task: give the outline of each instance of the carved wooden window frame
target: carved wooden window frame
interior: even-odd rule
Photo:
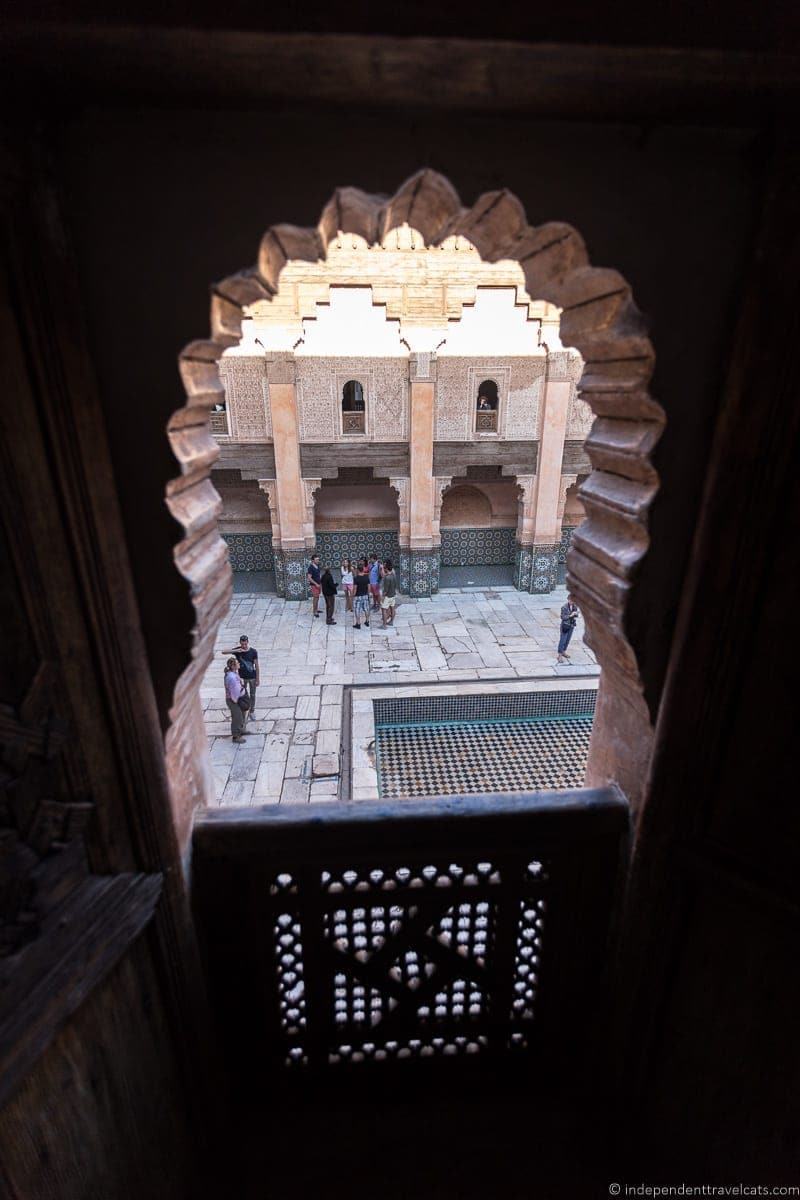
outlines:
[[[470,366],[468,370],[468,385],[470,389],[471,418],[470,439],[475,441],[488,440],[502,440],[504,433],[507,401],[510,385],[511,367],[495,365],[496,366]],[[478,431],[477,426],[477,399],[480,385],[487,381],[493,382],[497,389],[496,428],[492,431]]]
[[[366,372],[362,372],[351,370],[335,370],[335,381],[338,415],[337,422],[338,437],[344,441],[369,439],[370,435],[370,410],[372,398],[372,380]],[[348,382],[356,382],[361,385],[364,403],[364,431],[348,432],[344,430],[343,390]]]
[[[197,616],[193,660],[176,685],[176,698],[195,692],[212,654],[214,638],[230,595],[230,570],[216,525],[219,500],[208,478],[214,455],[209,453],[208,413],[221,388],[216,364],[225,348],[239,342],[244,305],[275,296],[282,267],[290,260],[316,261],[325,257],[328,245],[341,233],[358,235],[369,245],[380,243],[391,229],[406,224],[421,234],[427,246],[436,246],[455,234],[471,241],[486,262],[515,259],[523,269],[527,293],[561,309],[561,343],[579,350],[585,366],[578,390],[596,415],[585,444],[593,471],[580,491],[587,517],[574,536],[567,562],[567,579],[585,617],[585,637],[603,670],[587,776],[589,786],[615,779],[634,802],[642,793],[652,745],[654,716],[646,702],[636,649],[627,636],[626,618],[639,566],[649,546],[648,514],[659,484],[651,456],[665,425],[665,412],[648,391],[656,360],[644,319],[634,303],[630,285],[618,271],[591,266],[582,237],[569,225],[557,222],[530,227],[520,200],[506,189],[485,193],[467,209],[446,177],[427,169],[411,177],[388,199],[348,187],[336,189],[314,229],[280,224],[265,231],[255,266],[223,280],[212,292],[210,338],[190,343],[179,356],[188,402],[170,422],[169,433],[182,474],[167,487],[167,504],[187,535],[175,550],[176,566],[190,582]],[[186,439],[187,412],[199,414],[194,438]],[[198,564],[197,539],[204,539],[205,553]]]

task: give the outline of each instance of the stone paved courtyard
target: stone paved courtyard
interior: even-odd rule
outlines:
[[[207,672],[200,692],[210,744],[217,803],[228,806],[335,800],[339,794],[343,696],[346,685],[381,684],[404,685],[403,695],[413,695],[415,686],[599,674],[594,654],[583,644],[581,619],[570,647],[571,665],[556,666],[559,613],[567,594],[563,587],[546,596],[529,595],[509,587],[446,589],[431,599],[400,599],[394,628],[382,629],[378,613],[369,629],[353,630],[351,615],[344,616],[342,599],[337,597],[336,626],[311,617],[309,604],[284,601],[273,594],[235,592],[228,617],[218,635],[216,660]],[[261,672],[256,718],[248,723],[249,735],[241,745],[232,742],[223,686],[224,651],[236,645],[240,634],[246,634],[259,653]]]

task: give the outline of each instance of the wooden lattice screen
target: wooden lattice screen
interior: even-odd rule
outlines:
[[[605,962],[610,912],[627,830],[627,804],[613,789],[578,792],[453,798],[380,804],[320,806],[210,812],[197,825],[194,844],[194,881],[222,1035],[229,1057],[247,1072],[280,1066],[292,1072],[402,1059],[536,1055],[554,1060],[567,1037],[571,1055],[597,1012]]]

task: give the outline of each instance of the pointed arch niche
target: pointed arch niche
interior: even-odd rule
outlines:
[[[178,360],[188,402],[173,417],[167,430],[182,472],[167,488],[167,504],[186,534],[175,551],[176,565],[190,586],[196,614],[192,660],[176,684],[167,761],[185,771],[190,740],[201,727],[197,694],[201,677],[211,659],[215,634],[230,602],[231,580],[225,545],[217,530],[219,501],[208,474],[218,451],[209,428],[212,413],[225,397],[217,366],[222,353],[240,340],[244,307],[275,296],[282,268],[292,260],[325,260],[329,245],[344,234],[378,244],[391,232],[433,248],[454,236],[466,238],[486,262],[516,261],[523,270],[528,294],[561,308],[561,343],[579,350],[585,365],[579,388],[595,417],[585,445],[593,470],[579,491],[587,517],[575,532],[567,563],[567,580],[585,616],[586,638],[601,665],[602,673],[587,779],[590,786],[616,780],[635,806],[641,794],[652,745],[653,717],[645,701],[636,650],[629,639],[626,618],[639,566],[648,548],[648,511],[658,488],[650,455],[666,422],[663,411],[648,391],[656,357],[628,283],[616,270],[592,267],[579,232],[557,221],[532,228],[518,199],[505,189],[484,194],[466,208],[447,178],[425,169],[408,180],[389,198],[346,187],[335,190],[315,229],[276,224],[263,235],[256,265],[227,278],[212,288],[210,337],[187,345]],[[288,362],[279,352],[266,356],[269,386],[285,384]]]

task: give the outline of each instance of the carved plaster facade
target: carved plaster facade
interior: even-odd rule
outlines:
[[[246,307],[241,339],[223,352],[218,368],[225,393],[227,432],[216,437],[226,447],[225,470],[241,462],[242,476],[249,478],[256,446],[270,446],[281,486],[269,488],[262,477],[259,483],[270,499],[271,544],[277,563],[284,551],[311,550],[316,540],[314,495],[324,478],[337,477],[341,467],[371,467],[375,477],[389,477],[398,501],[396,521],[400,548],[426,552],[423,566],[409,562],[408,580],[438,578],[426,559],[441,546],[441,498],[454,475],[433,476],[433,446],[446,448],[460,477],[478,469],[525,481],[516,528],[516,543],[525,552],[536,542],[538,556],[556,553],[553,531],[543,540],[536,521],[537,489],[531,487],[542,445],[553,458],[552,430],[544,424],[556,403],[563,411],[555,454],[561,459],[566,439],[583,440],[587,406],[576,398],[582,360],[558,341],[558,310],[527,297],[517,264],[483,264],[463,239],[435,255],[415,238],[399,237],[391,250],[354,243],[336,250],[324,271],[318,265],[287,263],[276,297]],[[487,380],[496,389],[497,403],[490,420],[477,418],[477,397]],[[286,457],[303,459],[307,447],[318,472],[290,480]],[[358,384],[363,402],[357,413],[343,403],[350,384]],[[433,405],[430,418],[412,420],[412,404]],[[410,462],[423,463],[412,489]],[[555,493],[550,507],[563,515],[563,500]],[[570,384],[568,392],[547,391],[551,385]],[[229,534],[228,515],[223,506],[222,527]],[[288,505],[294,510],[291,522],[280,509]],[[397,270],[402,288],[387,277]],[[400,457],[406,466],[386,471]],[[272,419],[276,402],[282,415]],[[280,430],[279,448],[272,429]]]

